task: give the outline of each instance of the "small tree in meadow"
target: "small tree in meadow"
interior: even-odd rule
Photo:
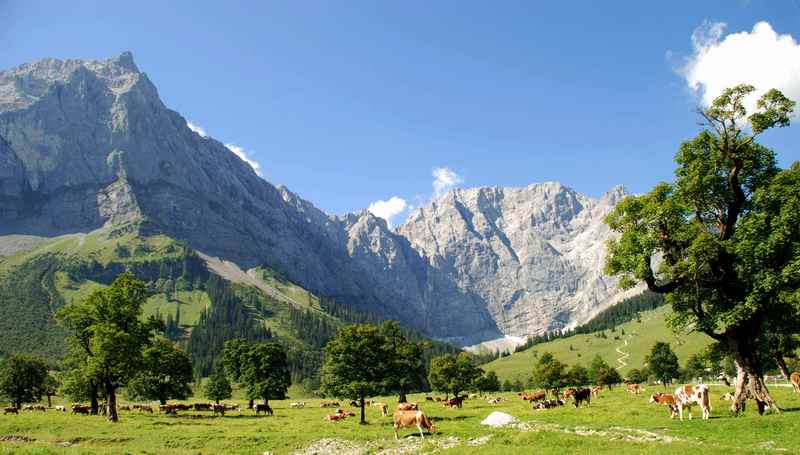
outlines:
[[[434,358],[431,362],[429,374],[429,382],[434,389],[453,395],[457,398],[462,391],[469,390],[475,380],[485,372],[475,364],[468,354],[464,353],[449,354]]]
[[[204,390],[206,399],[214,400],[218,405],[220,400],[224,400],[230,398],[232,395],[232,387],[225,373],[224,367],[221,365],[217,365],[205,385]]]
[[[541,388],[547,391],[551,391],[554,395],[558,394],[559,390],[565,386],[567,381],[566,370],[567,366],[558,360],[554,358],[552,354],[546,352],[541,355],[533,371],[533,383],[535,387]]]
[[[38,402],[45,393],[48,374],[47,366],[40,360],[32,357],[19,355],[12,355],[0,361],[0,396],[9,399],[17,408],[21,408],[22,403]]]
[[[143,353],[143,367],[128,384],[128,391],[131,396],[145,399],[158,400],[162,405],[171,399],[183,400],[192,394],[189,385],[193,380],[193,373],[191,359],[186,352],[174,345],[171,341],[159,339],[145,349]]]
[[[666,389],[666,384],[673,379],[680,377],[680,369],[677,356],[672,350],[668,342],[656,342],[652,348],[650,353],[645,359],[648,365],[650,371],[663,385]]]

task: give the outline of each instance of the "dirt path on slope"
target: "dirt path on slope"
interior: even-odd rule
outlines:
[[[622,348],[628,346],[628,340],[634,335],[627,335],[624,341],[624,343],[616,347],[615,351],[621,355],[616,361],[620,364],[615,368],[618,370],[628,366],[626,359],[631,355],[623,351]]]

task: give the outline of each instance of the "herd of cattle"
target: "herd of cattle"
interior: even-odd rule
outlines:
[[[688,412],[688,418],[692,419],[691,407],[695,405],[700,406],[703,420],[710,417],[711,408],[708,385],[703,384],[679,386],[673,394],[657,393],[651,395],[648,402],[665,405],[671,418],[679,417],[683,421],[684,410]],[[572,398],[574,407],[579,409],[584,403],[588,407],[592,399],[598,397],[602,390],[601,386],[590,388],[566,388],[563,393],[556,392],[554,399],[547,399],[546,391],[520,392],[516,394],[523,400],[530,403],[533,409],[540,411],[566,405],[568,399]],[[401,428],[415,427],[424,439],[423,429],[430,434],[436,432],[431,420],[416,403],[398,403],[393,416],[393,426],[396,439]],[[237,411],[241,416],[243,408],[239,405],[208,403],[196,403],[192,404],[167,404],[158,406],[159,411],[166,414],[175,414],[179,411],[209,411],[216,415],[224,416],[226,411]],[[324,419],[331,422],[337,422],[356,415],[354,412],[342,409],[338,401],[324,400],[320,401],[320,408],[336,408],[334,413],[326,415]],[[475,393],[467,396],[445,397],[425,397],[426,401],[441,402],[444,407],[460,408],[465,400],[479,398]],[[151,405],[134,404],[117,406],[119,411],[136,411],[144,413],[153,413],[155,409]],[[45,411],[49,409],[42,405],[30,404],[19,409],[15,407],[6,407],[3,414],[17,414],[21,411]],[[385,403],[365,399],[364,405],[377,408],[383,418],[388,415],[389,406]],[[255,403],[249,408],[257,416],[261,414],[272,415],[273,411],[267,404]],[[641,385],[624,381],[627,391],[637,396],[646,390]],[[82,404],[72,404],[71,414],[90,414],[90,407]],[[793,373],[790,378],[794,390],[800,394],[800,373]],[[492,405],[498,404],[508,398],[485,396],[483,400]],[[305,401],[289,403],[290,408],[305,408]],[[67,413],[66,406],[54,406],[55,411]],[[727,393],[720,397],[724,400],[732,400],[733,393]],[[359,402],[351,401],[350,406],[359,408]],[[722,381],[730,386],[729,380]]]

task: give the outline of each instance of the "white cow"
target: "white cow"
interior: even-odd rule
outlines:
[[[696,385],[685,385],[675,390],[675,399],[680,419],[683,420],[683,409],[686,408],[688,412],[689,420],[692,420],[691,405],[698,404],[702,410],[702,419],[709,419],[711,409],[709,397],[709,389],[707,385],[702,384]]]

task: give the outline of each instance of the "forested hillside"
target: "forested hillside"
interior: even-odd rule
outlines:
[[[378,323],[382,320],[377,315],[361,312],[345,303],[319,297],[290,282],[268,268],[259,268],[254,271],[260,284],[275,293],[268,293],[254,286],[229,281],[209,271],[203,258],[183,243],[161,235],[145,237],[130,233],[136,230],[119,229],[95,231],[86,235],[69,235],[43,241],[30,249],[0,258],[0,330],[4,335],[4,346],[13,347],[13,352],[40,356],[55,368],[65,352],[65,330],[53,320],[55,311],[69,301],[85,298],[92,290],[106,286],[121,272],[128,271],[148,285],[149,294],[143,317],[155,316],[165,322],[165,335],[183,346],[191,355],[196,376],[207,376],[220,358],[224,342],[234,338],[244,338],[252,341],[275,340],[286,346],[293,379],[312,387],[318,384],[317,374],[322,362],[322,349],[343,324],[367,322]],[[458,351],[454,346],[432,341],[425,360],[436,354]],[[406,335],[411,338],[422,339],[421,335],[409,330]]]

